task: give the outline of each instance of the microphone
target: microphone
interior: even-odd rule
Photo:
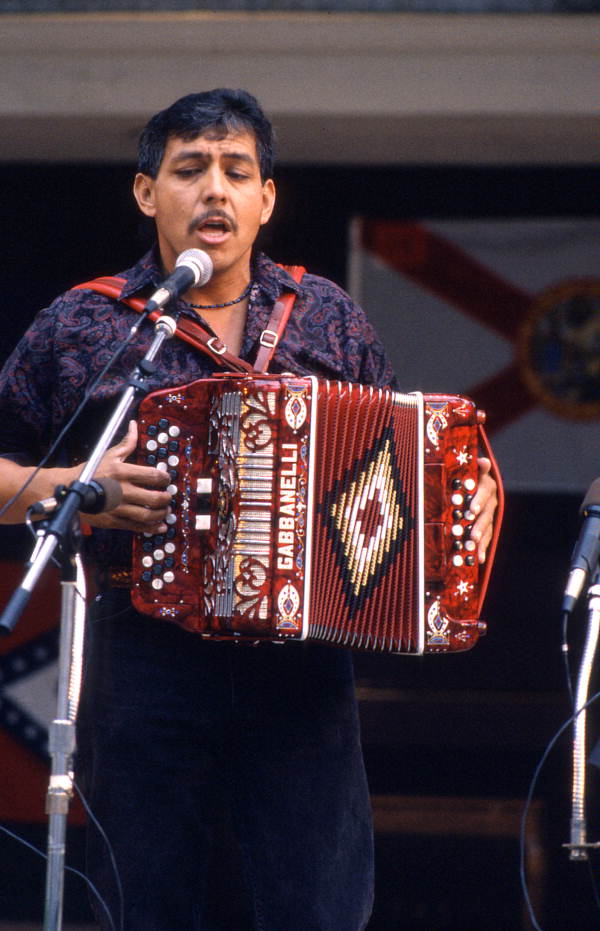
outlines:
[[[600,478],[596,478],[592,483],[581,506],[580,513],[584,517],[580,533],[571,558],[571,569],[565,589],[562,606],[563,612],[571,613],[582,592],[585,583],[588,578],[596,569],[600,555]]]
[[[93,479],[86,485],[75,480],[69,488],[60,485],[55,491],[55,495],[41,500],[32,505],[27,511],[30,516],[42,516],[51,514],[55,511],[67,491],[74,490],[79,494],[81,501],[78,509],[84,513],[95,514],[114,509],[121,502],[123,495],[121,485],[117,480],[108,477],[101,480]]]
[[[200,249],[193,248],[184,251],[177,258],[174,270],[151,296],[144,308],[146,313],[161,309],[169,302],[176,299],[184,293],[192,286],[202,286],[209,281],[213,270],[212,260],[208,254]]]

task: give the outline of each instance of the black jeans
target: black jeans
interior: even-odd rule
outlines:
[[[87,648],[85,677],[78,724],[78,774],[92,809],[110,839],[123,891],[123,930],[114,871],[105,844],[94,826],[88,829],[88,873],[111,909],[117,931],[196,931],[212,927],[202,915],[216,786],[228,793],[253,917],[249,926],[260,931],[358,931],[366,926],[373,899],[373,856],[370,805],[360,745],[351,656],[346,651],[319,645],[208,643],[170,623],[143,617],[131,610],[127,593],[114,591],[99,596],[94,607]],[[102,930],[111,927],[101,911],[96,911]]]

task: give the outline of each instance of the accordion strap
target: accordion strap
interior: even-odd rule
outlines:
[[[479,584],[479,593],[478,616],[480,616],[490,577],[495,555],[504,512],[504,493],[502,479],[500,472],[485,430],[482,424],[479,424],[478,429],[485,456],[491,461],[491,474],[496,483],[498,503],[494,519],[492,538],[487,551],[485,566]]]
[[[266,328],[259,338],[259,348],[255,365],[251,365],[229,351],[223,342],[199,323],[184,317],[179,319],[176,329],[176,335],[184,341],[207,354],[222,367],[244,373],[260,372],[266,373],[276,347],[283,333],[296,298],[295,292],[291,291],[276,300]],[[126,280],[122,277],[105,276],[74,286],[72,290],[92,290],[120,301],[139,313],[143,312],[146,303],[144,299],[135,297],[121,298],[121,293]],[[281,266],[299,283],[306,270],[300,266]],[[160,311],[154,311],[149,314],[149,319],[154,322],[160,315]]]

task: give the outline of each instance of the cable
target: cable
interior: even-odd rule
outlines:
[[[74,867],[66,866],[65,870],[73,874],[84,881],[103,909],[110,923],[112,931],[116,931],[115,925],[107,905],[100,893],[92,881],[83,873]],[[25,839],[21,837],[0,823],[0,831],[19,843],[43,859],[48,860],[47,854]]]
[[[519,864],[519,871],[521,887],[530,919],[535,931],[543,931],[536,918],[530,897],[527,883],[525,859],[526,835],[526,825],[533,796],[541,771],[549,755],[564,732],[572,725],[579,714],[600,698],[600,691],[598,691],[579,709],[564,722],[548,743],[534,771],[525,803],[520,825],[519,840],[520,857]],[[600,902],[596,892],[594,884],[596,903]]]
[[[106,833],[92,811],[82,791],[75,780],[73,785],[84,807],[86,813],[106,845],[114,875],[117,888],[119,903],[119,925],[120,931],[124,930],[124,899],[122,886],[119,873],[111,843]]]

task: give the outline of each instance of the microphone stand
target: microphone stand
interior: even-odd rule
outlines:
[[[38,531],[38,539],[29,562],[29,568],[19,588],[15,591],[0,618],[0,633],[8,634],[13,630],[37,582],[56,549],[60,547],[63,572],[59,645],[59,676],[57,706],[57,716],[50,726],[49,747],[52,763],[45,809],[49,817],[45,906],[43,931],[61,931],[63,910],[65,839],[69,801],[73,793],[72,757],[75,751],[75,725],[81,676],[84,633],[85,585],[79,552],[81,539],[78,512],[89,483],[134,401],[148,391],[145,381],[156,369],[154,362],[164,341],[173,337],[176,329],[176,317],[164,314],[155,322],[155,334],[150,347],[129,378],[128,384],[78,479],[72,483],[57,503],[56,511]]]
[[[586,763],[586,725],[589,684],[600,633],[600,570],[597,570],[588,592],[589,609],[588,614],[588,625],[584,650],[579,672],[576,692],[573,749],[573,771],[572,808],[570,832],[570,843],[564,845],[569,851],[569,859],[579,861],[588,860],[588,851],[600,847],[600,842],[591,843],[587,841],[587,833],[585,809],[586,787],[585,769]]]

